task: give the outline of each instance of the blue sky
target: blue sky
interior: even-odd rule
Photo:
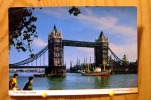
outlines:
[[[137,57],[137,9],[134,7],[77,7],[81,10],[81,14],[77,16],[69,15],[68,10],[72,7],[44,7],[41,9],[35,9],[32,14],[38,18],[35,24],[37,28],[38,35],[38,39],[35,39],[32,45],[33,50],[34,49],[33,53],[36,53],[46,46],[48,43],[48,35],[53,29],[54,23],[56,26],[58,31],[62,31],[63,35],[63,39],[69,40],[90,41],[94,42],[97,37],[99,36],[101,31],[103,31],[104,35],[108,37],[109,39],[109,46],[112,50],[118,57],[122,59],[123,55],[126,54],[128,58],[129,61],[136,61]],[[89,62],[91,56],[91,62],[94,62],[94,49],[92,48],[70,47],[65,46],[64,49],[64,60],[66,63],[67,67],[70,67],[70,61],[72,61],[75,65],[77,61],[77,57],[80,61],[82,64],[84,62],[84,58],[87,58],[87,62]],[[11,49],[9,60],[10,58],[10,63],[14,63],[25,59],[29,57],[30,52],[19,52],[13,48]],[[48,63],[47,58],[45,58],[45,64],[47,65]],[[47,54],[45,54],[45,57],[47,57]]]

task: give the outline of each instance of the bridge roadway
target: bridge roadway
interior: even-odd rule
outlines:
[[[10,70],[11,69],[15,68],[13,69],[18,68],[48,68],[50,66],[13,66],[9,65]]]
[[[28,58],[22,61],[12,64],[10,64],[10,68],[46,68],[49,66],[23,66],[26,64],[35,60],[36,59],[37,59],[42,55],[48,50],[48,45],[40,51],[36,54],[35,53],[34,58]],[[90,42],[82,41],[68,40],[62,40],[63,47],[64,46],[68,46],[83,47],[87,47],[92,48],[96,47],[101,46],[101,44],[96,42]]]
[[[101,44],[96,42],[91,42],[81,41],[67,40],[62,40],[63,46],[70,46],[83,47],[88,47],[93,48],[99,46],[101,46]]]

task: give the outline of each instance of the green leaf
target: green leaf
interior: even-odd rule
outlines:
[[[26,50],[23,46],[20,47],[22,50],[23,51],[25,52]]]
[[[33,58],[36,56],[34,54],[30,54],[30,57]]]

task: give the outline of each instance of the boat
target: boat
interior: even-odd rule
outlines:
[[[44,74],[34,74],[34,77],[46,77],[46,75]]]
[[[108,70],[104,71],[98,72],[82,72],[80,73],[84,76],[109,76],[110,74]]]
[[[84,76],[109,76],[111,71],[112,70],[105,69],[105,63],[104,66],[103,72],[100,67],[96,67],[92,73],[89,68],[89,64],[88,63],[88,67],[86,71],[81,71],[81,74]]]

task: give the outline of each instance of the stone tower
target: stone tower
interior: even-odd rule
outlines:
[[[54,27],[51,33],[48,34],[48,63],[49,69],[48,67],[46,71],[45,69],[45,73],[47,74],[60,75],[64,72],[65,72],[66,67],[64,63],[63,47],[62,40],[62,34],[61,30],[60,32],[58,32],[56,27],[54,24]]]
[[[94,41],[102,46],[98,46],[94,48],[95,54],[95,61],[96,67],[101,67],[102,69],[103,65],[103,63],[104,61],[107,65],[108,63],[108,47],[109,45],[108,38],[104,36],[103,32],[101,30],[100,36],[98,37],[99,38]]]

